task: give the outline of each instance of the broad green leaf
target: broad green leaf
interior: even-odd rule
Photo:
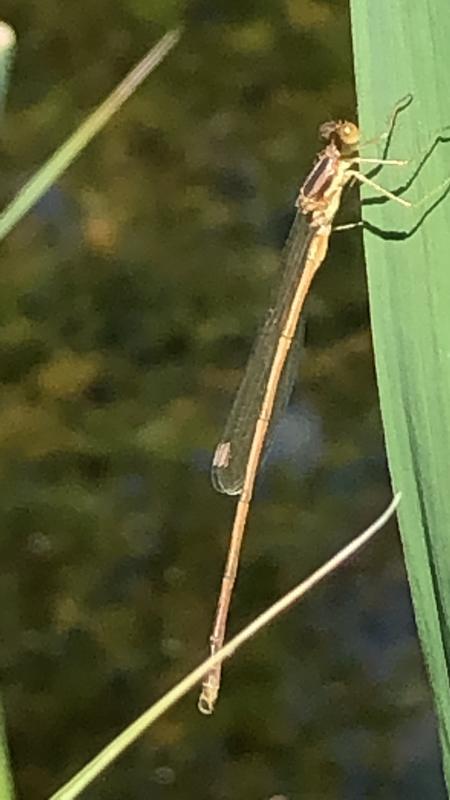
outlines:
[[[384,231],[382,236],[365,229],[364,237],[368,272],[372,325],[380,396],[389,463],[393,484],[403,497],[399,520],[417,625],[437,711],[446,780],[450,787],[450,685],[449,681],[450,621],[450,201],[449,188],[441,183],[450,177],[450,109],[448,101],[450,89],[450,19],[448,2],[412,3],[407,0],[354,0],[351,4],[357,92],[361,128],[368,137],[379,131],[397,102],[410,93],[413,99],[397,117],[388,156],[412,160],[406,168],[384,167],[376,178],[389,188],[404,187],[402,195],[421,206],[408,210],[391,201],[363,206],[363,218]],[[363,199],[375,194],[364,189]]]

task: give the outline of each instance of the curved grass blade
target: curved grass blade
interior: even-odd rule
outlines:
[[[296,603],[328,576],[346,562],[379,531],[380,531],[393,515],[401,500],[400,493],[394,497],[386,510],[364,531],[307,578],[262,613],[234,637],[214,655],[205,660],[200,666],[196,668],[123,731],[88,763],[67,783],[56,792],[49,800],[74,800],[88,786],[117,758],[169,709],[174,705],[201,680],[204,675],[225,659],[230,658],[240,647]]]

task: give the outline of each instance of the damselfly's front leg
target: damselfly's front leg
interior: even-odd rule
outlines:
[[[450,188],[450,178],[448,178],[435,187],[423,196],[420,200],[415,203],[405,200],[397,195],[385,189],[365,175],[356,170],[349,169],[346,174],[351,176],[355,180],[369,186],[382,195],[389,199],[394,201],[407,208],[420,208],[434,196],[446,188]]]
[[[412,204],[380,186],[380,185],[373,181],[365,175],[356,170],[349,169],[346,173],[359,182],[369,186],[383,196],[400,204],[405,207],[410,208]]]

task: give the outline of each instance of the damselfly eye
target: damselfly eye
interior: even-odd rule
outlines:
[[[338,133],[341,140],[344,144],[349,145],[356,145],[359,140],[359,130],[356,124],[349,122],[344,122],[340,124]]]

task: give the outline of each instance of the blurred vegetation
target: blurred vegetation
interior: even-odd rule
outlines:
[[[277,272],[277,254],[287,231],[298,186],[317,149],[317,125],[326,118],[355,116],[347,3],[342,0],[227,2],[128,0],[90,4],[4,0],[3,16],[18,32],[18,53],[1,141],[2,172],[1,193],[3,204],[167,28],[185,22],[181,44],[46,197],[2,244],[0,358],[1,571],[0,575],[1,671],[14,768],[22,798],[43,799],[205,654],[234,502],[214,494],[208,478],[209,461]],[[398,544],[392,526],[361,557],[227,665],[221,701],[211,721],[199,716],[190,696],[85,795],[102,800],[129,798],[218,800],[286,798],[443,797],[430,701],[418,653]],[[308,345],[300,385],[256,494],[231,621],[234,631],[376,517],[389,495],[369,336],[365,281],[359,236],[351,231],[335,235],[326,269],[318,277],[309,306]],[[349,197],[342,217],[354,220],[358,203]]]

